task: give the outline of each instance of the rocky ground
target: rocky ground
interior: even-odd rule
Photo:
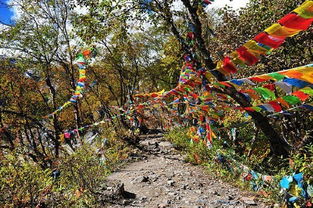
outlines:
[[[192,165],[184,162],[184,157],[175,150],[169,142],[163,140],[162,135],[148,135],[141,138],[140,144],[144,151],[139,154],[132,155],[133,158],[138,158],[133,162],[128,164],[108,177],[108,182],[119,183],[118,187],[122,189],[120,193],[124,196],[114,200],[109,207],[116,208],[123,207],[127,207],[131,208],[136,207],[159,208],[171,207],[176,208],[185,208],[189,207],[202,208],[235,208],[258,207],[258,208],[271,207],[261,202],[250,193],[244,192],[209,175],[205,171],[203,167]]]

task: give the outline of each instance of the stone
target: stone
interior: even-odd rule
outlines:
[[[228,200],[233,200],[235,198],[232,196],[228,196]]]
[[[149,177],[147,176],[140,176],[136,178],[132,181],[137,183],[148,182],[149,181]]]
[[[187,184],[184,184],[181,189],[185,190],[189,187],[188,186]]]
[[[215,190],[213,194],[217,196],[222,196],[216,191]]]
[[[175,182],[176,181],[170,180],[168,180],[167,183],[169,186],[174,186]]]
[[[242,197],[241,199],[245,204],[252,205],[257,205],[255,201],[254,202],[254,197]]]
[[[202,194],[203,193],[202,190],[196,190],[195,192],[198,194]]]
[[[173,192],[169,192],[168,195],[170,196],[174,196],[178,194],[174,192]]]

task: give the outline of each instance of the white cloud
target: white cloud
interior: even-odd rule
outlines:
[[[10,9],[13,13],[13,17],[12,15],[11,20],[15,21],[19,19],[21,15],[21,10],[18,4],[18,1],[14,0],[10,0],[6,3],[10,6]]]
[[[234,9],[238,9],[246,6],[247,4],[250,0],[215,0],[212,4],[208,5],[207,9],[218,9],[223,7],[227,5],[233,8]],[[173,4],[173,9],[178,10],[184,9],[181,1],[179,0],[175,0]]]
[[[217,9],[217,8],[221,8],[227,5],[235,9],[238,9],[242,7],[245,7],[246,5],[250,0],[216,0],[210,5],[209,6],[209,7]]]

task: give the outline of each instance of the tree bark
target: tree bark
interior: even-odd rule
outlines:
[[[246,112],[251,116],[254,121],[256,126],[262,130],[262,131],[269,140],[271,148],[271,152],[276,155],[287,157],[289,155],[290,147],[286,141],[278,134],[270,123],[267,117],[258,112]],[[205,42],[202,36],[202,26],[201,22],[197,13],[197,7],[192,7],[190,0],[181,0],[188,11],[191,17],[195,30],[195,37],[197,42],[197,46],[200,52],[202,61],[203,61],[207,69],[211,70],[215,70],[216,66],[212,59],[209,50],[208,51],[205,45]],[[231,97],[242,107],[251,107],[251,102],[247,101],[243,94],[239,92],[233,87],[227,89],[224,93],[228,94]],[[186,45],[181,42],[181,37],[176,35],[179,34],[177,29],[171,20],[172,18],[167,17],[165,20],[172,28],[173,33],[180,42],[184,49]],[[220,74],[215,75],[218,81],[225,81],[226,77]]]

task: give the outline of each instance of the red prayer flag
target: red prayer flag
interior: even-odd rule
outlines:
[[[195,34],[192,32],[188,32],[187,35],[188,38],[193,39],[195,38]]]
[[[201,106],[201,110],[208,112],[209,110],[209,106],[205,105],[206,106]]]
[[[247,111],[251,111],[254,112],[256,110],[252,109],[254,108],[248,107],[243,108]]]
[[[193,93],[188,93],[195,99],[197,99],[199,96],[197,94]]]
[[[227,87],[232,87],[229,83],[225,82],[218,82],[221,84]]]
[[[273,108],[275,111],[276,112],[280,112],[282,109],[278,102],[274,101],[271,101],[267,103],[270,104]]]
[[[276,90],[275,89],[275,84],[266,84],[268,85],[263,85],[263,87],[268,89],[272,91]]]
[[[237,71],[237,69],[234,65],[229,57],[225,57],[223,61],[223,69],[227,72],[232,73],[236,73]]]
[[[273,48],[277,48],[284,42],[285,38],[279,38],[273,37],[269,35],[264,32],[261,32],[261,33],[257,35],[254,39],[256,41],[260,43],[268,46]]]
[[[207,120],[206,118],[206,131],[207,135],[205,136],[207,136],[207,140],[212,144],[212,133],[211,128],[209,122],[208,118]]]
[[[291,94],[297,97],[302,101],[304,101],[308,99],[309,97],[309,95],[301,91],[297,91]]]
[[[242,46],[236,50],[238,53],[240,58],[248,64],[246,65],[253,65],[258,62],[259,59],[251,53],[250,53],[246,47]]]
[[[291,13],[286,15],[281,19],[278,22],[282,25],[286,27],[296,29],[303,30],[307,30],[309,28],[313,21],[313,18],[307,19],[306,19],[295,14]]]
[[[203,3],[209,4],[213,3],[208,0],[203,0]]]
[[[252,78],[248,78],[252,81],[259,82],[263,82],[267,81],[267,79],[263,79],[258,77],[250,77]]]

